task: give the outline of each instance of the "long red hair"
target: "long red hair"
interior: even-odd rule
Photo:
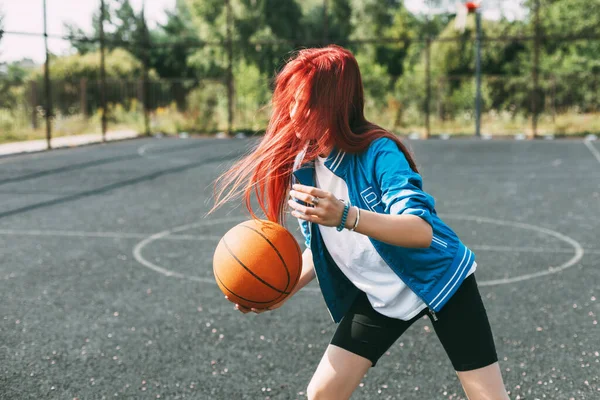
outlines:
[[[409,151],[395,135],[365,119],[363,86],[358,64],[351,52],[339,46],[331,45],[324,48],[311,48],[298,51],[276,77],[274,93],[272,97],[272,114],[265,134],[254,150],[217,179],[215,186],[215,204],[211,212],[228,201],[239,196],[244,198],[246,206],[252,216],[256,218],[250,199],[254,193],[260,207],[268,219],[282,224],[285,220],[286,198],[290,186],[292,170],[296,156],[306,148],[305,161],[313,160],[320,154],[327,154],[333,146],[348,153],[357,153],[366,149],[373,140],[385,136],[394,140],[407,159],[412,169],[416,172],[417,168]],[[290,117],[290,111],[296,104],[296,108],[295,118]],[[298,97],[305,100],[296,103]]]

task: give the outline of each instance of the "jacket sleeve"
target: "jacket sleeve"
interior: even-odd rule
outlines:
[[[372,145],[372,153],[375,178],[381,192],[381,200],[384,206],[385,213],[392,214],[409,214],[419,216],[432,226],[432,214],[434,214],[434,198],[422,190],[422,179],[420,175],[412,170],[406,158],[395,142],[388,138],[382,138],[375,141]]]
[[[310,248],[310,231],[309,222],[299,218],[297,218],[300,228],[301,232],[304,238],[305,247]],[[297,169],[297,164],[299,164],[298,160],[302,161],[300,155],[296,160],[294,167],[294,172],[292,173],[291,180],[292,185],[296,183],[300,183],[299,179],[296,177]],[[293,200],[302,205],[308,205],[300,200],[295,199]]]
[[[307,248],[310,248],[310,236],[309,223],[306,221],[298,218],[299,226],[300,224],[300,229],[305,241],[304,243]]]

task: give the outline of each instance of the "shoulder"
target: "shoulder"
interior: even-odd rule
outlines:
[[[399,148],[397,143],[392,138],[386,137],[380,137],[371,142],[367,150],[367,155],[370,162],[389,164],[393,163],[395,167],[407,168],[411,169],[404,154]]]
[[[397,150],[397,146],[395,142],[390,138],[386,136],[384,136],[376,139],[371,142],[368,148],[368,151],[373,152],[384,150],[387,148],[396,148]]]

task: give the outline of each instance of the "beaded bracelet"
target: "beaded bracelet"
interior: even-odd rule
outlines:
[[[343,201],[344,203],[344,210],[342,216],[341,222],[339,226],[335,229],[339,232],[342,231],[345,227],[345,225],[350,207],[348,202]]]

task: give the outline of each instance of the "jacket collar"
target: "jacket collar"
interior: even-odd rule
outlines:
[[[314,172],[315,164],[314,160],[303,162],[304,157],[306,153],[306,148],[297,155],[293,167],[293,175],[300,183],[305,185],[314,186]],[[348,160],[347,153],[334,147],[326,159],[324,165],[336,175],[340,176]]]
[[[347,153],[334,147],[331,152],[327,158],[325,162],[325,166],[335,174],[339,176],[341,171],[343,171],[343,165],[345,165],[346,157]]]

